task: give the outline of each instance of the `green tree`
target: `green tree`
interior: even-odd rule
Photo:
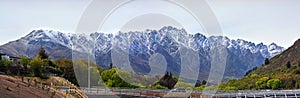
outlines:
[[[101,73],[101,76],[106,85],[106,86],[113,87],[130,87],[134,88],[137,86],[132,85],[129,83],[126,82],[131,82],[131,80],[127,80],[125,81],[122,79],[132,79],[132,75],[128,72],[124,70],[122,70],[115,68],[111,68],[113,69],[106,70]],[[120,77],[121,75],[122,77],[122,78]],[[118,73],[117,71],[118,69]]]
[[[26,56],[22,56],[20,62],[26,72],[28,71],[28,67],[29,61],[27,57]]]
[[[35,57],[37,58],[33,58],[35,59],[31,60],[30,65],[30,70],[33,71],[34,75],[37,77],[41,77],[42,75],[41,71],[43,63],[43,61],[39,58]]]
[[[111,70],[106,70],[101,73],[101,76],[104,82],[109,81],[107,80],[112,79],[112,75],[117,72],[116,71],[115,69],[109,69]]]
[[[107,85],[105,86],[112,87],[113,87],[113,80],[109,79],[105,84]]]
[[[267,82],[267,86],[270,88],[274,89],[278,89],[281,85],[281,81],[278,79],[271,79]]]
[[[261,78],[255,83],[257,88],[260,89],[266,89],[268,87],[267,84],[267,83],[269,79],[268,77],[263,77]]]
[[[62,72],[61,76],[65,78],[71,82],[77,85],[78,85],[74,71],[73,67],[73,63],[72,60],[64,58],[59,58],[61,59],[57,59],[55,62],[55,63],[57,66],[56,70],[57,68],[57,70],[61,70]]]
[[[10,60],[6,59],[7,60],[3,60],[3,64],[5,68],[6,72],[6,74],[11,74],[10,70],[9,69],[10,65],[11,67],[12,62]]]

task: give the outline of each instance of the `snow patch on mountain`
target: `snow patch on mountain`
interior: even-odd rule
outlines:
[[[111,34],[100,33],[96,32],[89,35],[81,34],[67,33],[63,33],[58,31],[48,30],[34,30],[28,35],[24,38],[27,40],[27,44],[35,41],[47,41],[60,44],[67,47],[71,49],[73,48],[77,51],[85,51],[104,52],[108,52],[114,43],[115,45],[123,49],[132,49],[138,52],[149,52],[154,51],[154,46],[158,44],[169,49],[168,52],[171,53],[176,51],[180,45],[184,45],[191,48],[195,50],[204,49],[209,50],[210,46],[216,44],[221,44],[225,46],[229,49],[232,48],[245,51],[248,50],[252,53],[258,53],[262,54],[266,58],[270,58],[284,51],[284,48],[273,43],[269,45],[265,45],[262,43],[256,44],[252,42],[241,39],[234,40],[229,38],[225,36],[213,36],[207,37],[202,34],[198,33],[194,34],[189,34],[183,29],[178,29],[170,26],[166,26],[158,30],[150,30],[148,29],[144,31],[140,32],[139,31],[133,32],[120,32],[115,35]],[[88,47],[93,47],[93,49],[89,49]]]

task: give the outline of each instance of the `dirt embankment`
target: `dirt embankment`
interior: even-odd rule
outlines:
[[[51,81],[59,83],[58,81],[61,81],[62,83],[66,83],[65,85],[69,84],[65,81],[56,77],[51,77],[45,81],[33,78],[24,78],[22,82],[22,79],[20,78],[4,75],[0,75],[0,98],[73,98],[73,96],[69,94],[66,94],[66,92],[56,89],[52,88],[47,84]]]

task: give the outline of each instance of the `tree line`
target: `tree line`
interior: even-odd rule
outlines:
[[[20,64],[17,64],[17,66],[14,66],[12,61],[8,60],[9,59],[0,60],[0,71],[3,72],[8,75],[15,75],[25,77],[39,77],[42,79],[48,79],[50,75],[56,76],[60,76],[65,78],[71,82],[76,85],[78,85],[73,68],[73,65],[72,60],[66,59],[67,58],[62,58],[55,60],[51,60],[43,47],[41,47],[37,55],[31,59],[25,56],[21,56],[20,59]]]

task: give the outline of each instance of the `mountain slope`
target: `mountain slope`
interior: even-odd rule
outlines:
[[[265,65],[265,64],[248,72],[248,73],[245,77],[238,80],[234,80],[230,81],[226,84],[224,84],[220,87],[223,89],[227,88],[236,89],[299,89],[300,87],[300,39],[298,39],[293,45],[286,50],[280,54],[270,59],[270,63]],[[270,86],[273,82],[267,83],[272,80],[276,80],[277,79],[280,81],[277,86]],[[265,82],[261,81],[265,79]]]
[[[259,74],[267,72],[265,71],[276,70],[289,70],[297,67],[300,62],[300,39],[298,39],[294,44],[285,51],[278,55],[274,57],[270,60],[270,64],[267,65],[269,66],[264,66],[259,69],[261,70],[256,70],[251,73],[254,73]],[[286,66],[289,61],[291,65],[291,68],[287,68]]]
[[[17,56],[26,55],[32,58],[42,45],[46,50],[50,57],[54,59],[63,57],[72,59],[72,54],[78,54],[84,57],[84,53],[90,49],[96,59],[96,63],[103,68],[107,69],[112,60],[111,59],[111,48],[114,41],[120,49],[128,49],[130,62],[135,72],[146,74],[151,70],[148,62],[150,57],[157,53],[161,54],[165,57],[167,64],[167,71],[172,72],[177,77],[180,73],[180,57],[179,48],[181,44],[196,51],[201,59],[199,59],[200,63],[200,73],[199,75],[200,79],[207,79],[211,66],[211,58],[209,54],[211,50],[217,43],[225,46],[228,53],[225,74],[224,76],[241,78],[248,70],[253,68],[262,64],[265,58],[270,58],[282,52],[285,49],[273,43],[267,46],[261,43],[259,44],[255,44],[251,42],[240,39],[236,40],[232,40],[223,36],[213,36],[207,37],[199,33],[193,34],[189,34],[183,29],[179,29],[168,26],[169,27],[164,27],[159,30],[147,30],[140,32],[126,32],[128,33],[120,32],[115,35],[111,34],[97,33],[93,33],[89,35],[65,33],[49,30],[35,30],[26,36],[18,40],[0,46],[0,51],[13,56]]]

